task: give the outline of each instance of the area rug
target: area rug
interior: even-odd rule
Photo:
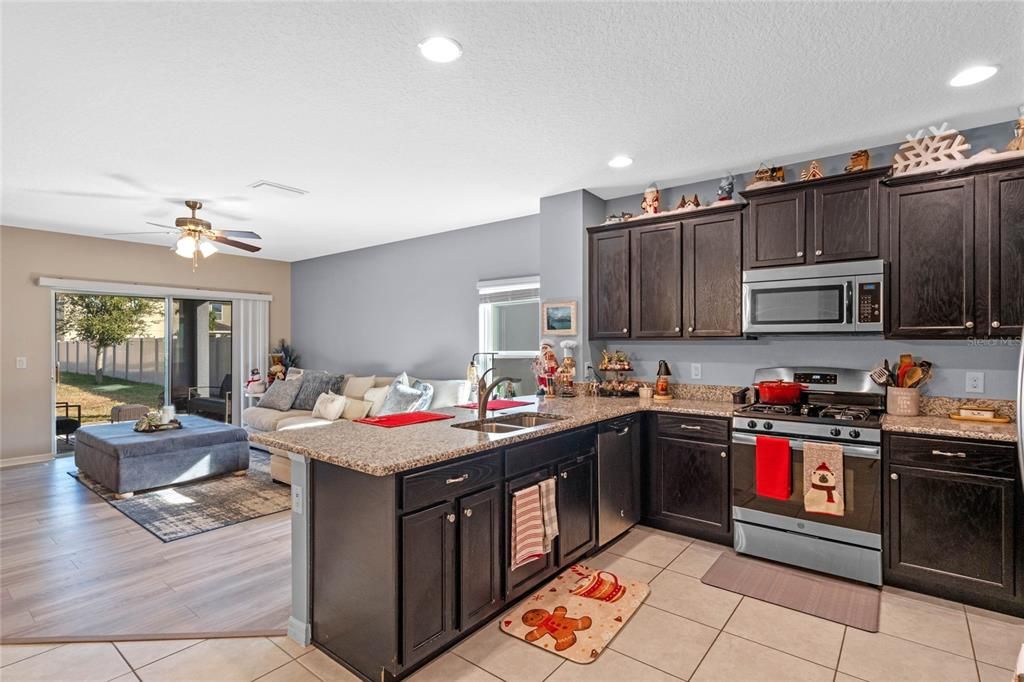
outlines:
[[[251,449],[249,470],[245,476],[227,475],[135,494],[132,498],[117,500],[114,492],[78,471],[67,472],[119,511],[164,542],[169,542],[290,509],[290,486],[273,482],[270,473],[270,454]]]
[[[648,596],[651,588],[645,583],[620,577],[607,571],[593,570],[582,564],[575,564],[522,602],[501,621],[501,629],[510,635],[562,656],[577,663],[586,664],[596,659]]]
[[[878,632],[881,590],[871,586],[738,555],[723,553],[701,578],[703,583],[869,632]]]

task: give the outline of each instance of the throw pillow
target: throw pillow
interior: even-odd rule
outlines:
[[[341,377],[322,370],[306,370],[302,376],[303,382],[292,408],[300,410],[312,410],[319,396],[324,393],[339,393]]]
[[[286,369],[286,380],[298,380],[302,378],[305,372],[305,370],[295,367]]]
[[[410,385],[407,374],[403,373],[395,379],[389,388],[383,405],[379,412],[380,415],[403,413],[424,410],[430,405],[433,394],[433,386],[417,380]]]
[[[366,417],[371,406],[370,402],[346,397],[344,409],[342,415],[343,418],[349,420],[361,419]]]
[[[329,392],[319,394],[312,412],[312,417],[334,421],[338,420],[342,416],[346,403],[346,397]]]
[[[364,396],[364,400],[371,403],[371,407],[367,416],[375,417],[379,414],[388,393],[390,387],[374,387],[366,392]]]
[[[281,411],[285,411],[290,410],[302,385],[301,378],[296,380],[276,381],[268,387],[267,391],[261,398],[258,406]]]
[[[349,398],[353,398],[362,400],[366,392],[374,387],[376,376],[367,376],[365,377],[350,377],[345,384],[344,391],[344,395]]]

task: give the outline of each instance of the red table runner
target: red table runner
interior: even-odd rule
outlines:
[[[389,428],[427,422],[454,418],[454,415],[445,414],[422,411],[403,413],[374,417],[370,417],[353,420],[359,423],[362,423]]]

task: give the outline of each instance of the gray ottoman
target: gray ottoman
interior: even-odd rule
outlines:
[[[247,431],[239,427],[195,416],[179,416],[183,429],[149,433],[138,433],[133,430],[134,422],[84,426],[77,431],[75,442],[75,462],[79,471],[123,497],[137,491],[160,487],[233,472],[245,473],[249,465],[249,447]]]

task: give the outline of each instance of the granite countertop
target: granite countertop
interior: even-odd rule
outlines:
[[[971,439],[1010,442],[1017,442],[1017,423],[997,424],[989,424],[977,422],[953,420],[945,416],[925,415],[914,417],[907,417],[884,415],[882,423],[883,431]]]
[[[454,419],[443,420],[394,428],[388,428],[342,420],[329,425],[251,435],[254,442],[375,476],[385,476],[556,433],[643,411],[659,411],[731,418],[734,408],[733,402],[679,399],[662,402],[637,398],[578,398],[545,399],[535,405],[488,413],[492,416],[523,412],[539,412],[569,417],[541,429],[518,434],[500,435],[453,428],[452,424],[476,421],[475,410],[460,408],[435,409],[430,411],[455,415]]]

